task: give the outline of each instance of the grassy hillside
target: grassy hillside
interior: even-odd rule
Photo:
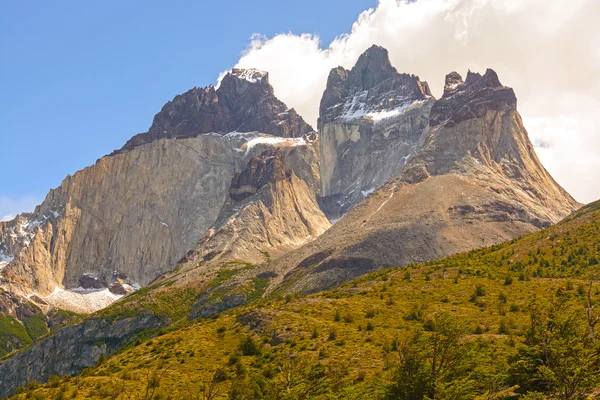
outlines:
[[[192,297],[185,290],[161,301],[158,309],[178,321],[176,329],[134,344],[76,377],[52,377],[45,386],[32,382],[14,397],[20,399],[106,398],[123,399],[419,399],[588,398],[600,385],[600,347],[594,323],[599,313],[588,305],[600,303],[600,283],[590,282],[590,278],[600,277],[600,203],[592,204],[557,226],[507,243],[420,265],[388,270],[360,278],[337,289],[305,297],[264,299],[252,305],[235,309],[206,320],[186,321],[177,303],[170,310],[164,305],[179,298],[188,309]],[[115,308],[105,314],[115,316]],[[121,311],[132,309],[120,304]]]

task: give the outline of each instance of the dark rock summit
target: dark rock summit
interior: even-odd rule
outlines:
[[[517,101],[513,89],[501,85],[497,74],[489,68],[483,76],[477,73],[469,72],[465,83],[457,72],[447,74],[443,97],[436,102],[431,110],[430,121],[431,126],[443,124],[450,126],[469,119],[480,118],[488,111],[515,110]]]
[[[389,110],[400,107],[417,100],[423,100],[432,96],[428,84],[419,80],[418,76],[400,73],[390,64],[388,51],[382,47],[374,45],[360,56],[355,66],[349,72],[341,67],[333,68],[328,78],[326,89],[321,100],[319,126],[338,119],[348,120],[361,117],[366,113]]]
[[[148,132],[139,134],[130,139],[122,148],[112,154],[116,154],[128,151],[140,145],[160,139],[194,137],[201,134],[211,133],[248,132],[255,131],[281,137],[301,137],[312,132],[312,127],[303,120],[294,109],[290,109],[275,96],[273,88],[269,82],[268,73],[252,69],[234,69],[224,76],[218,89],[211,85],[204,88],[194,88],[168,102],[156,116]]]

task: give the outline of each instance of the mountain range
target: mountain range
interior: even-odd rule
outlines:
[[[447,74],[442,98],[435,99],[427,83],[412,74],[399,73],[390,63],[387,50],[374,45],[361,55],[353,69],[335,68],[329,74],[319,108],[317,131],[276,97],[267,72],[250,69],[232,69],[216,87],[194,88],[164,105],[147,132],[135,135],[122,147],[66,179],[33,211],[0,224],[0,354],[7,357],[0,365],[0,396],[12,395],[15,389],[32,381],[47,382],[51,376],[76,375],[110,355],[139,344],[165,329],[184,329],[190,322],[233,315],[246,326],[268,325],[259,308],[246,323],[242,311],[227,315],[227,310],[283,298],[292,298],[333,289],[362,276],[398,267],[429,263],[452,255],[499,244],[552,227],[582,207],[547,172],[536,155],[517,109],[517,97],[490,68],[482,74],[469,71],[464,80],[456,71]]]

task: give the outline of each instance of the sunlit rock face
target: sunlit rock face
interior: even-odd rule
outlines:
[[[33,213],[20,215],[15,220],[0,223],[0,285],[22,294],[37,293],[42,296],[50,295],[57,288],[103,289],[108,287],[118,275],[124,284],[144,286],[169,269],[190,250],[215,222],[230,192],[231,183],[236,173],[244,169],[248,160],[262,152],[264,143],[279,144],[290,148],[314,140],[316,136],[311,127],[293,110],[276,98],[265,71],[235,69],[224,77],[219,88],[195,88],[169,101],[156,116],[148,132],[135,136],[121,149],[99,160],[93,165],[67,177],[58,188],[51,190],[44,201]],[[319,167],[317,161],[307,168],[297,167],[297,174],[303,174],[312,190],[315,184],[315,174],[310,171]],[[303,150],[298,150],[299,157],[288,157],[289,164],[301,159]]]

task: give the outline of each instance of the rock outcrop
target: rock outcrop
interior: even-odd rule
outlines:
[[[257,156],[250,158],[245,169],[235,175],[232,180],[228,198],[214,226],[181,261],[173,273],[168,273],[155,282],[170,281],[174,285],[183,286],[202,281],[209,281],[219,274],[231,276],[227,279],[220,279],[218,284],[211,283],[202,291],[192,309],[191,317],[207,317],[232,307],[246,303],[250,297],[249,293],[261,296],[265,287],[257,288],[257,282],[265,282],[278,275],[267,267],[270,262],[315,239],[330,227],[329,221],[319,208],[315,193],[318,186],[318,172],[314,167],[318,162],[317,143],[308,142],[292,147],[280,144],[274,145],[265,144],[265,150]]]
[[[293,270],[285,277],[288,292],[309,292],[333,286],[378,268],[428,261],[458,252],[499,243],[556,223],[581,206],[554,181],[538,160],[517,110],[517,102],[513,90],[503,86],[494,71],[489,70],[483,75],[470,73],[465,83],[457,73],[448,74],[444,96],[433,104],[429,123],[424,135],[424,143],[408,160],[399,175],[377,190],[316,240],[278,261],[277,270]]]
[[[210,135],[203,135],[195,138],[154,141],[125,153],[102,158],[94,165],[66,178],[60,187],[51,191],[41,205],[31,214],[17,217],[15,221],[0,224],[0,240],[13,260],[0,271],[0,284],[25,293],[36,292],[43,295],[51,294],[56,287],[76,288],[84,285],[88,287],[106,287],[111,283],[114,271],[125,273],[130,283],[138,283],[143,286],[167,270],[192,247],[214,222],[227,195],[228,187],[234,173],[237,151],[229,139]]]
[[[348,71],[341,67],[333,69],[330,73],[325,91],[321,100],[319,124],[321,161],[320,168],[321,174],[320,205],[331,219],[337,219],[392,177],[396,176],[407,160],[423,143],[423,134],[429,122],[429,113],[434,101],[427,83],[412,75],[398,73],[390,63],[387,50],[374,45],[360,57],[355,67]]]
[[[132,340],[135,336],[145,330],[161,326],[158,318],[152,315],[121,319],[114,322],[101,319],[90,319],[81,324],[64,327],[54,334],[51,338],[47,338],[35,344],[27,351],[18,354],[0,364],[0,397],[11,395],[16,387],[23,386],[32,381],[45,382],[52,375],[75,375],[79,373],[85,368],[95,366],[101,355],[108,356]]]

